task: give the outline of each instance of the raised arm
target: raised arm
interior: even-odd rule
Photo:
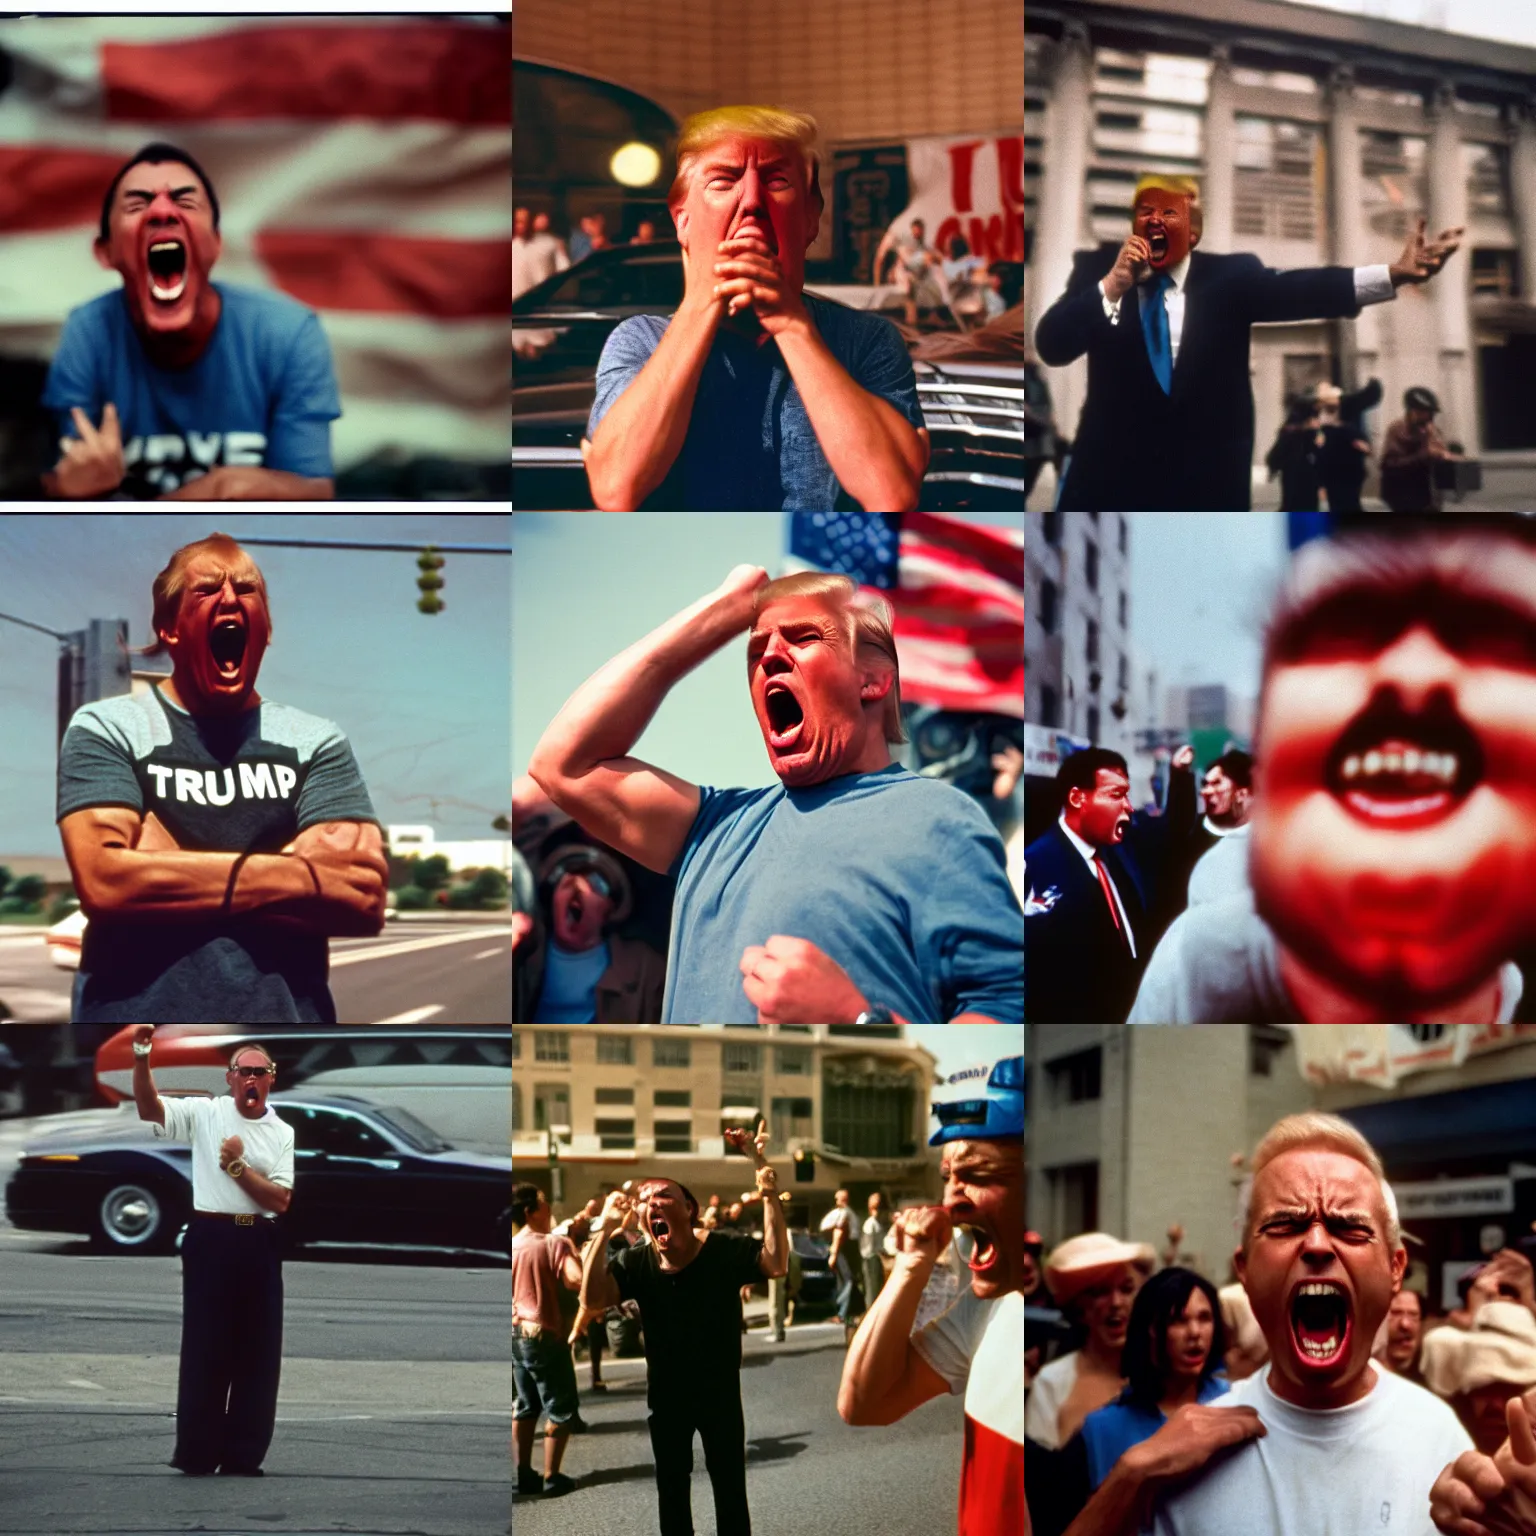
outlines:
[[[529,763],[528,774],[556,804],[595,837],[655,871],[664,873],[678,854],[698,812],[700,797],[697,785],[627,755],[674,684],[752,624],[754,592],[768,579],[761,567],[737,566],[722,585],[616,656],[578,688],[545,731]]]
[[[153,1082],[149,1053],[140,1054],[136,1049],[134,1056],[132,1083],[135,1103],[141,1120],[165,1126],[165,1109]],[[134,1046],[139,1047],[152,1043],[154,1025],[145,1024],[137,1027],[133,1039]]]
[[[621,1189],[610,1192],[583,1251],[579,1296],[581,1309],[599,1313],[619,1304],[621,1297],[617,1283],[608,1268],[607,1239],[610,1232],[622,1225],[628,1211],[629,1198]]]
[[[782,1278],[788,1273],[789,1241],[783,1210],[777,1195],[776,1171],[766,1162],[765,1149],[769,1138],[764,1120],[760,1117],[756,1135],[741,1128],[728,1130],[723,1134],[727,1144],[753,1158],[756,1187],[763,1197],[764,1245],[759,1261],[760,1272],[767,1278]]]

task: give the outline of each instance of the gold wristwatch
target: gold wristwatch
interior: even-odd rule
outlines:
[[[235,1158],[227,1166],[226,1171],[231,1178],[239,1179],[246,1170],[247,1164],[243,1159]]]

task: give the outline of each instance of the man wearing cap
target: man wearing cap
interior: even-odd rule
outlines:
[[[1380,494],[1393,512],[1441,511],[1443,498],[1435,479],[1435,463],[1460,459],[1462,455],[1448,448],[1433,421],[1439,410],[1437,398],[1429,389],[1415,386],[1404,394],[1405,417],[1389,424],[1384,442],[1381,461]]]
[[[1220,1405],[1185,1405],[1153,1437],[1126,1451],[1070,1528],[1067,1536],[1125,1536],[1150,1529],[1154,1536],[1353,1536],[1376,1530],[1425,1536],[1435,1472],[1470,1447],[1465,1429],[1435,1396],[1373,1365],[1370,1348],[1407,1265],[1394,1199],[1375,1151],[1355,1127],[1336,1116],[1307,1112],[1278,1121],[1257,1147],[1242,1237],[1232,1260],[1269,1346],[1269,1365],[1233,1386]]]
[[[1423,1340],[1422,1367],[1424,1384],[1450,1403],[1481,1453],[1492,1456],[1507,1436],[1506,1409],[1509,1400],[1536,1385],[1536,1320],[1527,1308],[1511,1300],[1490,1300],[1478,1307],[1469,1330],[1448,1326],[1435,1329]]]
[[[281,1361],[283,1290],[277,1217],[289,1208],[294,1180],[294,1131],[266,1103],[277,1069],[263,1047],[249,1043],[234,1051],[226,1077],[229,1097],[161,1099],[149,1068],[154,1026],[140,1025],[134,1034],[133,1094],[140,1118],[152,1124],[155,1137],[191,1143],[193,1213],[182,1243],[183,1317],[173,1466],[189,1475],[259,1476],[274,1430]]]
[[[958,1073],[934,1110],[941,1124],[929,1144],[942,1146],[941,1175],[945,1184],[943,1205],[902,1211],[895,1216],[896,1254],[892,1274],[868,1310],[848,1351],[838,1395],[838,1413],[850,1425],[888,1425],[946,1391],[965,1394],[965,1430],[957,1536],[1013,1536],[1027,1525],[1024,1495],[1023,1055],[999,1061],[981,1085],[974,1073]],[[956,1226],[969,1231],[975,1246],[966,1262],[973,1279],[948,1310],[914,1334],[912,1330],[923,1291]]]
[[[1130,235],[1118,251],[1112,242],[1077,255],[1065,292],[1040,319],[1035,338],[1040,358],[1051,367],[1088,356],[1087,397],[1058,504],[1062,509],[1123,510],[1230,510],[1250,507],[1254,427],[1249,351],[1251,327],[1257,323],[1352,317],[1365,305],[1391,300],[1400,285],[1427,282],[1456,251],[1462,230],[1451,229],[1429,242],[1421,219],[1396,263],[1275,272],[1251,254],[1211,254],[1194,249],[1203,231],[1198,181],[1184,176],[1148,175],[1139,180],[1132,199]]]

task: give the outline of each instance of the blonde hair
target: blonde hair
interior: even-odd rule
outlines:
[[[1254,1217],[1253,1192],[1262,1169],[1284,1153],[1304,1149],[1330,1150],[1352,1158],[1366,1167],[1378,1182],[1387,1218],[1387,1238],[1389,1249],[1401,1247],[1401,1232],[1396,1199],[1386,1180],[1380,1158],[1359,1130],[1341,1117],[1314,1111],[1292,1115],[1279,1120],[1263,1138],[1256,1149],[1251,1162],[1252,1178],[1244,1219],[1243,1246],[1247,1247]]]
[[[1184,196],[1188,199],[1191,248],[1197,243],[1203,230],[1203,211],[1200,200],[1200,185],[1197,179],[1189,176],[1152,173],[1143,176],[1137,181],[1131,202],[1132,217],[1136,206],[1145,192],[1155,190]]]
[[[806,570],[769,581],[755,593],[754,620],[771,602],[798,597],[826,598],[849,615],[848,640],[855,660],[862,645],[874,648],[890,661],[893,675],[891,687],[883,702],[882,722],[887,743],[900,744],[907,740],[901,717],[899,661],[893,631],[893,619],[890,605],[883,597],[861,591],[852,578],[836,573]]]
[[[677,171],[666,198],[669,209],[674,210],[686,200],[694,169],[706,150],[726,137],[741,136],[762,139],[795,149],[803,165],[807,200],[823,201],[819,181],[819,161],[815,147],[818,130],[815,120],[809,115],[775,107],[750,105],[721,107],[690,115],[682,124],[677,147]]]
[[[241,1045],[232,1052],[229,1061],[229,1070],[234,1071],[240,1055],[253,1050],[260,1052],[275,1075],[276,1063],[267,1051],[265,1047],[256,1042],[248,1042]]]
[[[271,634],[271,618],[264,578],[251,556],[227,534],[216,532],[205,538],[178,549],[153,583],[152,643],[137,652],[149,656],[163,653],[166,648],[160,638],[161,631],[174,631],[187,581],[188,566],[200,555],[209,554],[221,563],[221,575],[255,579]]]

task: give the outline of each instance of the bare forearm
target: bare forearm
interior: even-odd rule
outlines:
[[[1146,1486],[1140,1474],[1122,1458],[1095,1492],[1089,1502],[1069,1526],[1064,1536],[1135,1536],[1141,1525],[1142,1507]]]
[[[788,1273],[788,1235],[782,1206],[775,1192],[769,1191],[764,1195],[764,1250],[770,1265],[770,1278],[782,1278]]]
[[[838,1411],[846,1423],[878,1423],[881,1403],[892,1395],[906,1373],[912,1331],[920,1302],[933,1265],[908,1255],[899,1255],[887,1283],[883,1286],[850,1345],[839,1392]]]
[[[599,669],[577,689],[545,731],[529,765],[530,776],[558,803],[551,781],[578,778],[600,762],[627,755],[672,687],[702,662],[746,628],[752,614],[751,596],[723,598],[714,592],[682,611]]]
[[[165,1125],[165,1112],[154,1084],[148,1056],[134,1056],[132,1084],[135,1103],[140,1118],[145,1121]]]
[[[608,1269],[607,1246],[607,1231],[601,1230],[590,1238],[582,1256],[582,1275],[579,1296],[580,1307],[600,1313],[618,1302],[617,1287]]]
[[[241,1188],[264,1209],[279,1214],[285,1213],[291,1198],[291,1191],[284,1186],[276,1184],[264,1175],[247,1165],[237,1181]]]
[[[248,915],[277,904],[312,896],[314,887],[301,860],[277,855],[245,855],[231,889],[231,876],[242,856],[228,853],[172,851],[140,852],[118,848],[105,856],[97,885],[85,903],[88,916],[108,915],[121,920],[168,921],[202,921],[217,915]]]
[[[926,458],[921,437],[890,404],[865,390],[851,378],[810,323],[788,328],[777,335],[778,346],[803,401],[817,439],[841,486],[868,511],[915,510]]]
[[[291,472],[254,466],[220,466],[157,499],[230,500],[304,500],[333,499],[334,485],[331,479],[304,476]]]
[[[720,305],[715,302],[703,310],[685,303],[677,311],[652,356],[610,408],[597,429],[586,460],[594,500],[601,511],[634,510],[660,485],[681,451],[687,432],[698,386],[719,323]]]

